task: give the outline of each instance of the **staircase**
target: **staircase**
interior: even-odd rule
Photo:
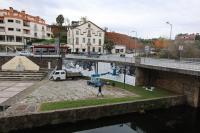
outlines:
[[[43,71],[35,72],[31,72],[27,71],[23,72],[19,72],[5,71],[0,71],[0,81],[34,81],[41,80],[45,78],[47,74],[47,72]]]

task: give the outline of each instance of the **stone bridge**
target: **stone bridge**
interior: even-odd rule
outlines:
[[[81,56],[67,55],[65,59],[78,60],[88,60],[98,62],[108,62],[112,63],[128,65],[132,65],[136,67],[136,81],[135,85],[146,86],[152,86],[161,88],[174,92],[178,94],[182,94],[186,95],[187,100],[188,104],[194,107],[199,107],[200,103],[200,89],[199,91],[200,85],[200,62],[182,61],[173,60],[165,59],[142,58],[133,58],[129,57],[125,58],[123,57],[109,56],[102,56],[99,58],[93,58]]]

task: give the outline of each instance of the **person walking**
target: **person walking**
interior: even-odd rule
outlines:
[[[98,91],[97,98],[100,94],[103,98],[102,89],[102,85],[100,84],[98,88]]]

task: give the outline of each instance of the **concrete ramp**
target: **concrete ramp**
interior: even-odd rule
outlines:
[[[29,59],[27,57],[23,56],[16,56],[9,61],[3,65],[2,66],[2,71],[39,71],[40,67]]]

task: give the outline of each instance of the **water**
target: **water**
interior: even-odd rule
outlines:
[[[91,120],[83,121],[75,123],[68,123],[56,126],[49,126],[41,128],[21,131],[18,132],[21,133],[200,133],[200,110],[198,109],[196,110],[192,108],[183,106],[185,107],[178,107],[167,109],[156,110],[147,112],[144,114],[135,113],[124,115],[112,117],[108,117],[96,120]]]

